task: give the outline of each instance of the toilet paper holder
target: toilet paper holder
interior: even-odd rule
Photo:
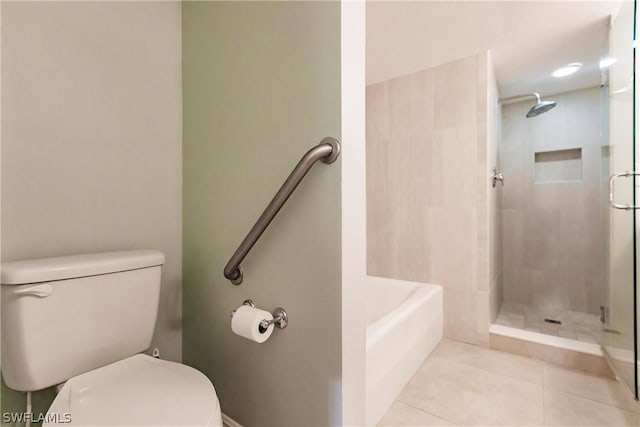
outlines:
[[[285,310],[281,307],[277,307],[272,313],[273,319],[269,320],[265,319],[260,322],[260,326],[261,332],[266,329],[272,324],[280,329],[284,329],[288,324],[288,316]],[[256,308],[255,303],[250,299],[246,299],[242,305],[247,305]],[[230,312],[230,316],[233,317],[235,313],[235,309]]]

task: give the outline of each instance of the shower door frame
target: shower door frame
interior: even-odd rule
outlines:
[[[610,160],[609,195],[608,199],[610,224],[609,244],[609,276],[607,306],[603,315],[605,322],[601,347],[611,367],[618,378],[628,385],[637,400],[638,398],[638,298],[637,284],[638,272],[638,205],[637,194],[638,154],[636,132],[637,112],[636,59],[637,0],[633,0],[632,39],[625,43],[618,61],[627,68],[618,68],[618,72],[626,70],[631,70],[630,92],[614,84],[606,88],[612,106],[604,113],[611,113],[609,146]],[[631,118],[626,129],[620,129],[620,117]],[[629,369],[628,356],[632,357],[633,370]],[[623,116],[616,116],[617,107],[623,107],[621,112]],[[616,49],[616,39],[611,42],[612,49]],[[618,194],[614,194],[614,181],[616,185]],[[627,105],[624,100],[629,97],[629,92],[631,97]],[[626,313],[631,313],[631,319],[627,319]],[[630,244],[630,251],[624,246]],[[613,25],[611,30],[612,36],[614,31]],[[617,138],[619,132],[623,137]],[[617,120],[618,126],[612,123]]]

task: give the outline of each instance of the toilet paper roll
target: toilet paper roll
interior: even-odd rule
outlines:
[[[262,320],[272,320],[273,318],[272,314],[267,311],[252,307],[248,305],[241,305],[235,312],[231,321],[231,327],[233,332],[237,335],[258,343],[263,343],[269,338],[272,333],[274,328],[273,324],[269,325],[267,329],[263,332],[259,325]]]

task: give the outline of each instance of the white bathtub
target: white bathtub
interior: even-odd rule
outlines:
[[[366,421],[369,426],[377,424],[410,379],[442,338],[443,318],[443,299],[441,286],[368,276],[366,290],[367,331],[366,336]]]

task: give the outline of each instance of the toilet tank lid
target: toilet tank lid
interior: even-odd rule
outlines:
[[[17,285],[52,281],[105,274],[163,265],[165,260],[164,254],[156,250],[135,250],[131,251],[108,252],[29,260],[25,260],[2,263],[0,271],[0,283],[4,285]]]

